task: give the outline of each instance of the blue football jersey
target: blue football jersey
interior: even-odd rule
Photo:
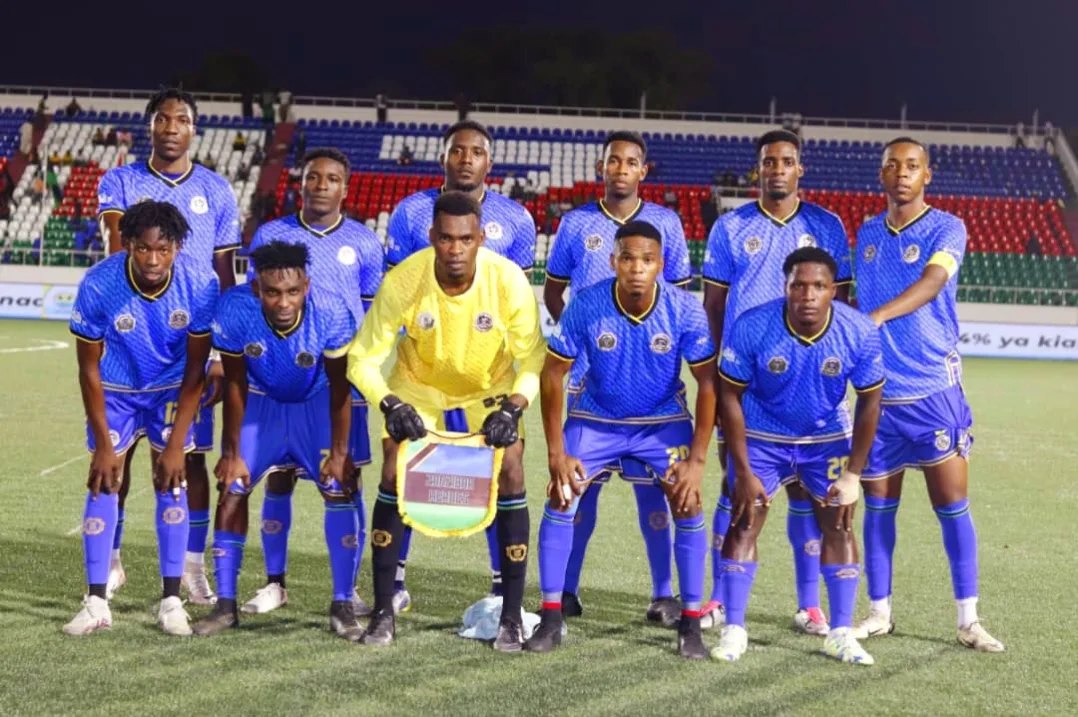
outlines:
[[[152,168],[146,161],[109,169],[101,178],[98,189],[99,213],[118,212],[122,213],[138,202],[149,199],[171,203],[182,213],[191,227],[191,234],[185,238],[182,251],[211,267],[213,253],[235,249],[241,245],[241,232],[237,201],[230,184],[225,178],[201,165],[193,163],[186,173],[173,180]]]
[[[619,228],[629,221],[645,221],[656,227],[662,236],[664,265],[663,278],[671,284],[682,284],[691,280],[691,266],[683,226],[677,214],[669,209],[653,203],[640,201],[635,211],[626,220],[619,220],[606,211],[601,200],[577,208],[565,214],[558,228],[548,259],[547,274],[550,278],[569,283],[573,292],[578,292],[600,281],[615,276],[609,260],[614,250],[614,235]]]
[[[586,359],[587,366],[579,392],[574,396],[568,411],[570,416],[608,422],[641,424],[665,422],[689,417],[684,384],[680,377],[683,359],[691,365],[705,363],[716,356],[704,310],[697,298],[684,290],[659,282],[651,306],[643,315],[633,316],[623,309],[616,295],[616,279],[606,279],[580,292],[563,314],[549,340],[548,351],[565,360]]]
[[[509,259],[527,271],[533,269],[536,235],[534,219],[521,204],[496,192],[486,191],[483,195],[481,202],[483,228],[485,236],[485,247]],[[395,266],[411,255],[430,246],[429,231],[433,222],[433,207],[442,190],[433,188],[408,196],[399,203],[391,215],[388,223],[385,250],[386,267]]]
[[[352,314],[339,296],[333,293],[310,291],[304,309],[292,328],[282,332],[273,327],[263,314],[261,302],[253,293],[250,284],[231,288],[221,299],[213,324],[213,346],[220,353],[231,356],[243,356],[247,367],[249,388],[280,402],[291,403],[303,402],[313,397],[328,386],[323,357],[335,358],[344,356],[356,331],[356,325]]]
[[[878,331],[870,318],[845,304],[834,301],[826,324],[820,333],[812,337],[799,336],[787,320],[785,299],[777,299],[743,313],[734,323],[721,352],[720,374],[726,380],[746,387],[742,399],[747,435],[754,438],[787,443],[818,443],[851,436],[852,426],[846,397],[848,381],[859,392],[873,390],[884,382],[884,372]]]
[[[219,291],[218,279],[210,267],[185,254],[178,254],[163,287],[152,294],[145,294],[135,284],[127,252],[123,251],[108,257],[88,270],[79,285],[69,324],[71,332],[83,340],[104,343],[104,351],[100,363],[101,381],[106,389],[122,391],[148,391],[179,386],[184,372],[188,335],[209,335]]]
[[[910,400],[934,394],[961,383],[961,359],[957,350],[959,331],[957,311],[957,275],[966,250],[967,232],[961,219],[947,212],[927,207],[920,215],[900,228],[890,227],[885,214],[869,220],[858,231],[856,249],[857,298],[860,310],[870,313],[894,299],[920,278],[929,263],[939,264],[950,273],[950,279],[938,295],[922,307],[907,315],[885,322],[881,328],[884,360],[888,381],[884,390],[884,400]]]
[[[262,245],[274,241],[303,244],[308,247],[310,255],[308,273],[313,288],[339,294],[352,313],[357,327],[362,321],[365,311],[381,284],[383,273],[383,249],[378,237],[363,224],[342,216],[332,227],[318,228],[308,225],[298,213],[263,224],[256,232],[249,247],[252,251]],[[248,282],[253,279],[255,272],[253,264],[249,262],[247,273]]]
[[[726,342],[733,321],[748,309],[784,296],[785,282],[782,267],[788,255],[797,249],[808,246],[818,246],[832,255],[838,266],[836,284],[848,283],[853,279],[848,239],[841,221],[836,215],[817,205],[802,201],[788,217],[778,218],[768,213],[758,201],[746,204],[721,216],[712,227],[708,240],[703,266],[703,278],[705,282],[728,288],[722,344]]]

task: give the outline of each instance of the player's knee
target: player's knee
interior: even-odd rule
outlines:
[[[334,492],[323,490],[322,495],[323,500],[327,505],[332,504],[351,504],[352,502],[349,498],[342,493]]]
[[[786,484],[785,488],[787,495],[790,500],[796,500],[805,501],[810,500],[810,496],[800,483],[794,482]]]
[[[522,462],[518,460],[503,460],[503,464],[499,476],[498,486],[500,494],[508,495],[519,494],[525,490],[524,479],[524,474]]]
[[[296,477],[293,471],[278,471],[269,475],[266,480],[266,489],[267,493],[282,495],[287,495],[292,493],[294,489]]]
[[[687,507],[683,509],[671,508],[671,512],[674,518],[679,520],[693,518],[701,514],[702,510],[702,506],[696,505],[697,506]]]
[[[193,452],[186,454],[185,458],[186,468],[189,470],[194,469],[204,471],[206,470],[206,461],[205,454],[200,452]]]
[[[223,494],[217,508],[215,524],[216,529],[234,532],[241,532],[246,523],[249,496],[245,493],[235,493],[230,491]]]

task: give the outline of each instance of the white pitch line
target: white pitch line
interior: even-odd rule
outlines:
[[[36,346],[8,348],[4,348],[0,349],[0,354],[6,354],[32,352],[66,349],[70,347],[69,343],[61,341],[38,339],[31,339],[42,345]]]
[[[43,477],[86,457],[86,453],[84,452],[56,465],[46,468],[39,473],[39,477]]]

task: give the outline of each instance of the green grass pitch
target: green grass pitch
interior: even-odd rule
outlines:
[[[1078,651],[1073,620],[1078,584],[1076,569],[1078,367],[1074,364],[975,360],[966,363],[966,383],[976,420],[970,491],[980,540],[981,612],[989,628],[1009,649],[1002,655],[977,655],[957,645],[950,582],[938,528],[919,474],[909,474],[899,522],[894,635],[865,642],[878,664],[870,668],[839,665],[819,655],[820,641],[791,631],[794,602],[791,558],[785,536],[785,501],[779,498],[761,542],[761,566],[748,617],[751,651],[737,664],[690,664],[675,657],[673,632],[643,625],[650,584],[631,491],[619,481],[606,487],[581,589],[586,615],[574,621],[563,649],[551,655],[504,656],[455,635],[464,608],[488,589],[484,537],[439,541],[416,537],[408,576],[416,607],[399,621],[397,645],[383,652],[348,644],[327,632],[329,578],[318,492],[302,482],[297,490],[290,559],[290,605],[274,613],[245,620],[241,629],[212,639],[173,639],[155,630],[153,610],[159,592],[147,452],[142,445],[128,507],[124,555],[129,581],[113,602],[114,629],[85,638],[66,638],[59,629],[76,611],[84,588],[79,530],[87,461],[72,339],[62,323],[3,321],[0,327],[0,699],[4,714],[377,714],[983,714],[1078,713]],[[542,441],[532,440],[527,455],[533,535],[537,528],[546,473]],[[263,579],[258,532],[253,529],[240,582],[241,597],[252,595]],[[706,502],[709,522],[719,479],[717,462],[709,464]],[[526,605],[538,603],[536,561],[531,559]],[[363,595],[370,595],[369,551],[360,576]],[[531,436],[542,434],[537,410],[526,415]],[[260,508],[261,490],[252,502],[253,516]],[[867,606],[862,587],[858,615]]]

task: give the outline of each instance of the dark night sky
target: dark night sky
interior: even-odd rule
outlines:
[[[763,113],[772,94],[778,97],[780,111],[847,117],[896,117],[903,101],[908,102],[910,119],[1026,123],[1037,107],[1042,118],[1067,126],[1078,126],[1078,0],[996,0],[893,3],[882,0],[718,1],[663,0],[610,2],[528,3],[512,0],[471,5],[426,0],[361,2],[328,11],[329,3],[291,3],[317,12],[309,17],[272,15],[229,1],[156,4],[148,10],[125,0],[79,7],[15,0],[6,6],[0,83],[152,88],[180,71],[194,69],[205,52],[230,49],[249,53],[268,70],[273,80],[299,94],[370,95],[385,86],[420,99],[450,99],[451,91],[424,78],[423,49],[447,44],[464,28],[530,23],[534,26],[572,25],[616,32],[659,27],[671,31],[682,44],[707,51],[715,60],[714,86],[701,110]]]

